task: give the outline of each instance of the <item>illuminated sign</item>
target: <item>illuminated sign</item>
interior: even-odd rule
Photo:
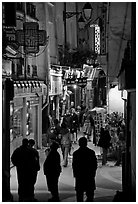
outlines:
[[[76,84],[76,79],[74,78],[67,78],[66,81],[66,85],[72,85]]]
[[[81,87],[82,88],[84,88],[87,84],[87,77],[82,77],[84,78],[77,78],[77,85]]]
[[[100,54],[100,27],[97,25],[95,25],[95,53]]]

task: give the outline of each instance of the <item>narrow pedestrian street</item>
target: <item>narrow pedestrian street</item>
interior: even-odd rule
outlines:
[[[93,192],[88,192],[94,188],[94,179],[96,167],[96,161],[95,156],[89,160],[89,152],[95,153],[90,150],[82,151],[80,142],[80,149],[76,153],[79,159],[74,160],[73,152],[79,148],[78,141],[74,142],[74,137],[68,133],[74,134],[79,128],[78,139],[85,134],[85,147],[88,140],[88,147],[95,151],[98,163],[96,174],[96,189],[94,193],[94,202],[136,202],[136,2],[92,2],[71,2],[67,1],[41,2],[37,1],[29,2],[8,2],[4,1],[1,5],[2,17],[2,28],[1,32],[2,38],[2,73],[1,77],[2,95],[2,179],[2,202],[32,201],[37,202],[51,202],[51,195],[53,200],[64,202],[88,201],[93,200]],[[46,159],[49,147],[57,150],[48,163]],[[57,190],[57,180],[53,178],[59,175],[62,165],[62,171],[59,178],[59,197]],[[86,199],[82,199],[82,187],[88,190]],[[62,150],[55,146],[51,147],[53,140],[60,143]],[[67,156],[72,143],[71,155]],[[18,199],[18,180],[20,184]],[[75,183],[77,192],[77,201],[76,198]],[[60,161],[59,153],[61,157],[61,166]],[[74,180],[73,171],[75,175]]]
[[[111,202],[117,190],[121,190],[122,186],[122,168],[120,165],[119,167],[115,166],[114,167],[115,161],[108,161],[107,165],[106,166],[102,166],[101,161],[102,160],[98,159],[98,166],[96,177],[96,186],[94,202]],[[67,167],[62,167],[62,171],[59,182],[59,188],[60,198],[61,202],[76,202],[75,192],[74,185],[74,180],[72,170],[72,158],[70,155],[69,160],[69,162]],[[46,156],[45,155],[45,148],[44,148],[39,151],[40,157],[41,168],[38,174],[37,181],[35,187],[35,196],[37,200],[38,198],[38,202],[47,202],[49,197],[50,197],[50,194],[47,189],[46,181],[45,177],[43,173],[43,164]],[[16,168],[14,167],[12,168],[11,169],[11,192],[13,196],[14,200],[14,202],[18,202],[18,196],[17,192],[18,184],[17,186]],[[88,142],[88,147],[89,147],[94,150],[97,156],[97,158],[99,158],[100,152],[100,148],[95,146],[94,146],[92,142]],[[73,144],[73,148],[72,151],[74,151],[78,148],[78,144]],[[82,133],[80,131],[77,138],[81,137]],[[62,154],[61,156],[61,163],[62,161]],[[59,151],[61,153],[60,148]]]

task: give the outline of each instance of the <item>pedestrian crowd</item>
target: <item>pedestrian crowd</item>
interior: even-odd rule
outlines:
[[[92,129],[95,133],[95,127],[94,120],[87,108],[82,109],[78,107],[76,112],[73,106],[71,109],[66,111],[62,119],[61,126],[58,119],[54,119],[52,123],[50,120],[49,124],[51,124],[48,129],[48,141],[47,139],[48,146],[46,149],[46,157],[43,166],[43,171],[46,178],[47,187],[50,192],[52,197],[48,201],[60,202],[58,186],[60,174],[62,173],[61,159],[57,148],[61,148],[62,155],[63,159],[63,167],[68,167],[68,159],[69,155],[72,155],[72,165],[73,175],[75,180],[75,184],[76,196],[77,202],[84,202],[84,193],[86,193],[87,200],[85,201],[89,202],[93,201],[94,196],[94,192],[96,188],[95,181],[96,172],[97,168],[97,159],[94,151],[87,147],[87,143],[91,141],[91,137]],[[11,157],[12,164],[16,166],[17,171],[18,185],[18,189],[19,201],[37,201],[34,194],[34,187],[36,183],[38,171],[40,170],[39,155],[38,151],[34,147],[36,142],[32,139],[28,140],[26,137],[22,141],[22,145],[15,150]],[[99,141],[97,145],[101,147],[102,151],[102,165],[106,165],[107,161],[107,157],[109,149],[112,145],[112,137],[110,133],[110,126],[106,124],[105,128],[101,127]],[[124,135],[122,132],[122,122],[118,128],[118,133],[120,140],[124,140]],[[116,165],[119,165],[121,161],[121,152],[119,148],[118,155]],[[79,144],[79,148],[72,153],[73,144],[77,143]],[[80,129],[83,134],[78,141],[78,132]],[[95,136],[93,133],[93,141]]]

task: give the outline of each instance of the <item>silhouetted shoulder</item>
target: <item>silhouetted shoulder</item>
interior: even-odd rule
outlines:
[[[81,152],[86,153],[93,155],[95,155],[95,151],[87,147],[83,149],[82,148],[76,149],[78,150],[74,151],[73,155],[80,154]]]
[[[95,155],[95,151],[89,148],[87,148],[88,152],[92,154],[93,155]]]

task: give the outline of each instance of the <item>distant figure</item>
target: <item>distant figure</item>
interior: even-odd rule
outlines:
[[[93,141],[91,139],[92,131],[93,129],[93,140],[94,142],[95,132],[94,120],[91,114],[88,109],[89,108],[86,108],[85,113],[83,115],[83,132],[86,137],[87,137],[88,141]]]
[[[31,149],[33,152],[35,160],[34,167],[32,173],[32,191],[34,195],[34,186],[36,182],[37,178],[38,171],[40,170],[39,155],[38,151],[34,148],[35,142],[35,140],[33,139],[29,139],[28,144]],[[36,200],[35,197],[34,199]]]
[[[61,133],[60,131],[61,135],[61,148],[63,156],[63,166],[66,167],[67,167],[68,163],[68,155],[70,151],[71,145],[71,135],[69,129],[68,129],[66,124],[63,120],[63,123],[61,125]]]
[[[49,129],[48,132],[48,146],[50,146],[53,142],[53,141],[61,143],[60,142],[59,134],[60,132],[60,125],[58,119],[54,119],[52,123],[52,121],[51,119],[51,124]]]
[[[83,122],[83,116],[85,112],[86,106],[82,105],[81,106],[80,119],[80,125],[82,130],[83,124],[84,120]]]
[[[48,142],[47,139],[48,139],[47,134],[48,136],[48,132],[50,125],[50,118],[49,117],[46,109],[45,108],[42,112],[42,145],[46,147]]]
[[[59,197],[58,186],[58,182],[61,171],[60,159],[60,155],[57,150],[59,148],[59,144],[57,142],[53,142],[50,147],[50,150],[48,154],[44,163],[44,174],[46,177],[46,178],[48,189],[51,192],[52,198],[49,199],[49,201],[54,202],[59,202]]]
[[[59,144],[60,146],[61,144],[61,138],[60,133],[61,127],[58,119],[54,119],[54,131],[56,143],[57,141]]]
[[[36,157],[34,156],[34,152],[28,145],[28,139],[26,138],[25,137],[22,141],[22,145],[15,150],[12,155],[11,158],[12,163],[16,166],[17,170],[18,182],[18,189],[19,201],[24,202],[26,202],[35,201],[34,196],[34,190],[32,190],[32,183],[34,182],[34,178],[33,174],[34,170],[36,167]]]
[[[76,143],[77,141],[77,136],[78,122],[78,117],[76,113],[75,114],[75,110],[73,107],[72,109],[70,123],[70,132],[72,135],[72,142]],[[75,137],[76,135],[76,139]]]
[[[75,108],[75,104],[74,101],[71,101],[70,109]]]
[[[80,132],[81,122],[81,116],[80,118],[81,114],[81,108],[82,107],[78,106],[77,107],[76,113],[78,117],[78,129]]]
[[[83,202],[84,191],[85,193],[86,191],[87,200],[85,201],[89,202],[92,202],[94,198],[94,191],[96,188],[95,182],[95,178],[97,166],[97,161],[95,153],[93,150],[88,148],[87,145],[87,140],[85,137],[81,137],[79,140],[79,144],[80,148],[73,153],[73,163],[72,161],[73,172],[75,179],[76,182],[75,187],[76,192],[77,202]]]
[[[107,161],[107,156],[108,150],[111,144],[110,141],[111,141],[111,137],[109,133],[108,125],[106,125],[105,130],[102,126],[100,133],[100,138],[98,144],[98,146],[102,147],[103,152],[102,161],[102,165],[106,165]]]
[[[120,126],[122,127],[118,128],[117,133],[118,131],[118,136],[117,147],[116,151],[117,149],[117,160],[115,164],[115,166],[120,166],[120,165],[122,162],[122,153],[124,152],[125,148],[125,127]]]
[[[68,109],[67,109],[65,114],[64,115],[63,121],[66,123],[68,128],[70,129],[71,127],[70,121],[71,119],[71,115]]]

